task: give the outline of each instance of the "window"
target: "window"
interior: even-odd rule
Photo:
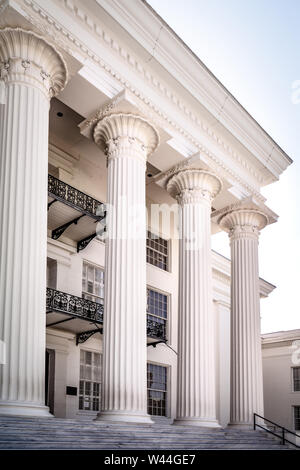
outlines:
[[[148,288],[147,291],[147,320],[151,322],[154,325],[158,325],[156,324],[162,325],[161,328],[162,337],[166,338],[167,325],[168,303],[168,296],[152,289]]]
[[[294,427],[296,431],[300,431],[300,406],[294,406]]]
[[[95,353],[81,349],[80,354],[80,373],[79,396],[79,410],[100,411],[101,395],[101,383],[102,361],[102,355],[98,353]]]
[[[57,261],[53,259],[47,257],[47,287],[54,289],[56,289],[57,283]]]
[[[104,270],[95,265],[85,262],[83,263],[82,282],[82,297],[89,300],[99,303],[104,304]]]
[[[147,233],[147,239],[146,243],[147,251],[147,262],[164,270],[168,271],[168,240],[163,239],[156,236],[149,231]]]
[[[156,416],[166,416],[166,404],[167,382],[167,368],[162,366],[156,365],[148,362],[147,367],[147,388],[148,410],[148,414]]]
[[[293,391],[296,392],[300,391],[300,367],[294,367],[292,368],[293,372]]]

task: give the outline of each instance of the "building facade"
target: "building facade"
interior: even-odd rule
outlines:
[[[0,234],[0,336],[4,352],[0,372],[0,414],[90,418],[119,422],[150,423],[155,419],[168,419],[179,425],[251,427],[254,413],[264,414],[259,304],[275,287],[258,277],[258,246],[260,230],[278,219],[259,190],[277,179],[292,161],[152,9],[144,1],[106,0],[13,0],[0,1],[1,116]],[[231,261],[211,250],[211,237],[222,229],[229,234]]]
[[[271,333],[262,335],[263,375],[264,392],[265,402],[265,416],[284,427],[300,435],[300,330],[294,330]],[[287,434],[287,438],[291,439],[296,437]],[[300,437],[298,437],[298,446],[300,442]]]

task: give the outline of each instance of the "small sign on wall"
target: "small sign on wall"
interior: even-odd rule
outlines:
[[[77,396],[77,387],[67,386],[66,389],[66,395]]]

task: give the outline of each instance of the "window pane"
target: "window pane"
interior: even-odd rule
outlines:
[[[164,270],[168,270],[168,240],[165,240],[159,237],[155,237],[152,233],[148,231],[147,236],[147,262]]]
[[[102,355],[98,353],[94,353],[89,351],[81,350],[80,353],[80,371],[79,394],[79,410],[89,410],[98,411],[100,410],[101,396],[101,381],[102,359]]]
[[[294,367],[293,370],[293,391],[300,391],[300,367]]]
[[[98,267],[88,263],[84,263],[83,269],[82,286],[82,297],[88,300],[99,303],[103,304],[104,292],[104,271]]]
[[[148,412],[150,415],[161,416],[166,416],[166,401],[167,379],[167,368],[165,367],[152,364],[147,364],[147,382]]]
[[[300,406],[295,406],[294,409],[294,422],[295,430],[298,431],[300,430]]]

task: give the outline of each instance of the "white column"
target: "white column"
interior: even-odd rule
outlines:
[[[0,165],[0,339],[5,342],[6,352],[6,363],[0,366],[0,414],[50,416],[44,400],[45,336],[46,255],[47,223],[47,184],[49,99],[62,89],[66,81],[66,67],[60,54],[42,38],[34,33],[17,28],[0,29],[0,75],[5,87],[4,92],[5,104],[1,106]]]
[[[259,232],[268,222],[267,216],[257,210],[245,209],[231,211],[221,218],[220,226],[229,233],[231,248],[231,389],[230,412],[230,425],[241,427],[253,427],[253,413],[263,414],[263,394],[260,316],[259,280],[258,257],[258,244]]]
[[[221,182],[216,176],[206,171],[194,169],[180,171],[169,180],[167,187],[172,196],[177,196],[181,209],[181,227],[179,269],[179,282],[178,371],[177,418],[174,424],[217,427],[216,413],[215,366],[215,344],[214,319],[212,299],[211,225],[210,217],[211,211],[211,201],[221,189]]]
[[[157,147],[158,135],[155,129],[142,117],[121,113],[108,116],[99,121],[94,131],[94,140],[98,143],[105,142],[108,159],[108,190],[107,195],[108,211],[105,265],[105,301],[104,324],[103,375],[102,410],[98,415],[98,420],[152,423],[147,411],[146,360],[146,247],[145,176],[147,155]]]

